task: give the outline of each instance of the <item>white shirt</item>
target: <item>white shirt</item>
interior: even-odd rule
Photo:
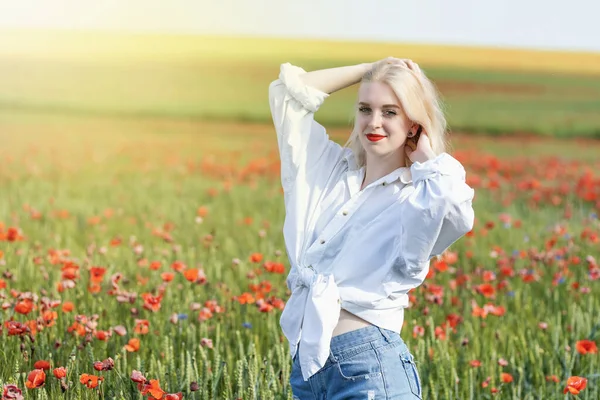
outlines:
[[[431,258],[442,253],[454,242],[472,229],[474,220],[472,201],[475,192],[465,182],[465,171],[462,164],[445,152],[431,160],[398,169],[360,190],[366,168],[357,168],[352,151],[330,140],[324,128],[314,120],[314,115],[328,94],[304,84],[298,76],[306,71],[287,63],[281,65],[280,76],[269,87],[270,106],[278,141],[281,164],[281,174],[286,214],[283,232],[291,269],[286,282],[292,293],[280,318],[281,329],[289,342],[293,358],[299,345],[301,370],[305,381],[322,368],[330,353],[330,342],[342,308],[374,325],[397,332],[401,332],[405,308],[409,306],[408,291],[419,286],[427,275]]]

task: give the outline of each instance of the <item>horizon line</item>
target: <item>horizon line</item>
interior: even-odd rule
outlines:
[[[357,38],[339,38],[291,35],[277,35],[234,33],[216,33],[185,31],[162,31],[137,29],[133,30],[123,29],[47,27],[0,27],[0,33],[10,32],[15,33],[57,33],[72,34],[76,33],[89,34],[98,34],[110,36],[144,36],[167,37],[211,38],[232,39],[245,39],[283,41],[314,42],[328,42],[349,44],[354,43],[363,45],[372,43],[416,47],[440,47],[466,49],[497,50],[525,52],[581,54],[600,55],[600,50],[533,47],[490,44],[478,44],[420,41],[403,41],[388,39],[377,40],[370,38],[362,40]]]

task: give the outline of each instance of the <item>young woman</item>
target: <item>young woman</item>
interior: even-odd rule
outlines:
[[[458,161],[445,152],[446,125],[435,88],[413,61],[389,57],[381,61],[309,72],[287,63],[281,65],[279,77],[269,87],[270,105],[281,157],[281,175],[286,213],[283,231],[291,268],[286,284],[292,293],[280,318],[281,329],[289,341],[293,363],[290,381],[295,399],[422,399],[422,388],[414,358],[401,337],[405,308],[409,306],[408,291],[419,286],[427,276],[430,259],[444,252],[450,245],[472,229],[474,218],[472,203],[474,192],[465,182],[465,170]],[[330,93],[360,82],[354,126],[347,144],[343,147],[329,139],[324,128],[314,120],[314,114]]]

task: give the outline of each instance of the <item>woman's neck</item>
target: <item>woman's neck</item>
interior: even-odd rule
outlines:
[[[370,184],[398,169],[405,166],[405,157],[402,149],[394,154],[384,157],[371,156],[367,154],[365,166],[365,175],[361,186],[361,190]]]

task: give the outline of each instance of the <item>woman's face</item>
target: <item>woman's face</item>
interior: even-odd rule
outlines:
[[[404,155],[404,145],[408,132],[411,127],[410,121],[403,111],[399,99],[388,84],[380,82],[361,83],[358,93],[358,115],[356,120],[360,142],[368,155],[377,157],[386,156],[399,151]]]

